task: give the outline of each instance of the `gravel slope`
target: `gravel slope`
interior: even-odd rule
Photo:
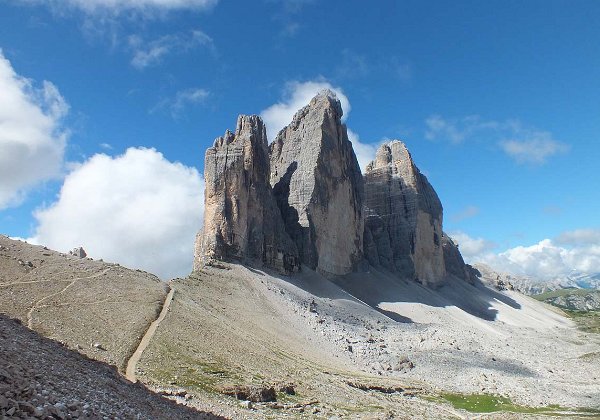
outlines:
[[[149,325],[157,316],[167,293],[168,286],[152,274],[128,269],[121,266],[63,254],[40,246],[35,246],[0,235],[0,312],[19,319],[26,325],[45,336],[55,339],[91,357],[116,366],[122,371]]]
[[[68,418],[113,419],[217,419],[222,418],[206,413],[202,413],[177,404],[150,391],[141,385],[133,384],[126,380],[112,367],[104,363],[92,360],[57,343],[27,329],[16,320],[0,315],[0,417],[45,418],[64,419]]]
[[[586,355],[600,350],[599,336],[582,333],[556,309],[514,292],[503,292],[456,282],[435,291],[376,272],[350,275],[336,284],[305,268],[298,276],[286,277],[237,265],[224,264],[225,269],[209,268],[187,279],[174,282],[175,296],[169,312],[140,361],[138,373],[143,381],[157,387],[166,385],[187,390],[198,398],[198,406],[236,417],[280,418],[283,414],[259,405],[254,410],[240,409],[236,401],[218,394],[219,387],[231,384],[269,384],[284,381],[295,383],[298,393],[293,402],[318,401],[316,417],[340,416],[353,418],[382,417],[391,412],[413,418],[469,418],[468,414],[443,404],[430,404],[417,397],[358,391],[347,386],[349,380],[384,386],[413,387],[426,394],[449,392],[500,394],[526,406],[598,407],[600,399],[600,366]],[[294,416],[288,409],[286,416]]]

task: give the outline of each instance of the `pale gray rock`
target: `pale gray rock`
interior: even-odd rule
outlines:
[[[375,160],[367,166],[364,179],[366,215],[365,226],[365,253],[368,260],[372,265],[382,267],[418,281],[425,285],[436,286],[442,284],[446,277],[446,272],[442,242],[442,206],[437,195],[425,176],[420,172],[403,142],[395,140],[381,146],[378,150]]]
[[[77,247],[70,251],[69,250],[69,254],[75,256],[79,258],[86,258],[87,256],[87,254],[83,247]]]
[[[363,181],[358,163],[347,134],[346,126],[341,123],[342,109],[339,101],[333,92],[326,90],[314,97],[308,105],[297,112],[292,122],[279,133],[270,147],[271,161],[271,174],[270,181],[283,217],[287,231],[296,244],[303,263],[325,275],[342,275],[353,271],[363,259]]]
[[[225,135],[216,139],[213,146],[206,151],[205,160],[205,212],[203,233],[197,237],[195,268],[199,267],[214,260],[234,260],[251,263],[260,263],[284,273],[291,273],[299,268],[298,252],[295,245],[287,234],[269,182],[270,166],[266,133],[262,120],[257,116],[239,116],[235,133],[226,130]]]

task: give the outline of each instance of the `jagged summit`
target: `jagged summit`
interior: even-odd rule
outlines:
[[[264,123],[258,116],[239,116],[235,133],[228,131],[206,151],[205,170],[206,187],[204,230],[197,238],[195,269],[214,259],[259,263],[286,273],[294,272],[303,265],[326,275],[345,275],[370,265],[431,286],[443,284],[450,275],[472,281],[457,246],[442,233],[443,209],[440,200],[425,176],[417,168],[405,144],[397,139],[379,147],[375,160],[368,165],[363,176],[341,117],[343,113],[341,103],[333,91],[324,89],[294,115],[292,122],[280,131],[272,144],[268,145]]]

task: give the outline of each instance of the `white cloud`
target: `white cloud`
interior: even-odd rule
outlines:
[[[109,12],[114,13],[119,13],[125,11],[143,11],[145,12],[155,10],[197,10],[208,9],[217,4],[218,0],[19,0],[23,3],[30,4],[43,4],[48,5],[58,10],[62,10],[66,8],[74,8],[82,11],[88,14]]]
[[[201,103],[205,101],[210,94],[208,90],[200,88],[189,88],[177,92],[174,97],[161,100],[155,107],[150,110],[150,112],[154,112],[159,109],[168,109],[173,117],[175,118],[179,117],[182,112],[187,106]]]
[[[535,138],[530,138],[523,140],[505,140],[499,143],[503,151],[520,163],[529,163],[540,164],[545,162],[550,156],[568,151],[568,146],[553,139],[549,133],[543,132],[535,133]]]
[[[39,89],[35,87],[32,81],[17,74],[0,48],[0,90],[2,97],[0,104],[0,209],[17,204],[22,200],[27,190],[41,182],[58,176],[62,168],[67,133],[61,126],[62,119],[68,113],[68,106],[56,87],[50,82],[44,81]]]
[[[484,137],[488,139],[495,140],[502,151],[519,163],[544,164],[550,156],[567,152],[570,147],[566,144],[558,141],[553,138],[552,134],[546,131],[526,127],[519,120],[508,120],[501,122],[491,120],[487,121],[474,114],[460,119],[447,119],[435,114],[425,120],[426,127],[425,138],[429,140],[445,140],[456,145],[476,136]]]
[[[159,64],[168,54],[184,52],[199,46],[206,46],[214,50],[214,46],[212,38],[200,30],[195,30],[187,34],[172,34],[166,35],[152,41],[146,42],[139,35],[131,35],[128,40],[129,46],[133,53],[131,64],[138,69],[143,69],[149,66]]]
[[[47,208],[34,212],[38,225],[35,235],[30,241],[63,251],[82,245],[90,256],[120,263],[131,268],[140,268],[156,274],[165,279],[188,274],[191,270],[194,238],[202,223],[204,182],[196,169],[166,160],[162,154],[153,149],[129,148],[125,154],[115,157],[97,154],[68,173],[56,202]]]
[[[460,232],[451,235],[460,245],[460,250],[466,261],[470,263],[483,262],[497,270],[547,280],[563,277],[569,274],[574,270],[586,273],[593,273],[600,272],[600,243],[597,239],[598,231],[594,235],[593,230],[580,230],[561,234],[556,240],[544,239],[532,246],[518,246],[499,253],[492,252],[493,244],[481,238],[472,238],[468,235]],[[564,246],[558,245],[562,241]]]
[[[460,251],[466,262],[473,263],[477,262],[484,258],[490,251],[496,247],[496,244],[483,238],[474,238],[463,232],[458,231],[456,232],[452,232],[448,234],[459,246]]]
[[[476,216],[480,213],[480,209],[478,207],[471,205],[469,205],[458,213],[454,214],[450,218],[453,222],[457,223],[467,219],[472,218]]]
[[[379,144],[365,143],[360,142],[359,135],[349,129],[347,129],[348,138],[352,143],[354,151],[358,161],[360,167],[363,172],[368,164],[375,159],[376,154]]]
[[[340,101],[342,107],[343,113],[342,121],[345,122],[351,110],[351,104],[341,88],[332,86],[329,82],[320,80],[316,81],[301,82],[295,81],[286,83],[283,97],[281,101],[263,110],[260,115],[266,125],[268,140],[273,141],[280,130],[289,124],[292,120],[295,113],[300,109],[308,104],[312,98],[325,89],[332,90]],[[348,129],[348,134],[349,140],[353,143],[353,147],[360,165],[363,170],[370,161],[374,159],[377,147],[377,145],[360,142],[358,134]]]

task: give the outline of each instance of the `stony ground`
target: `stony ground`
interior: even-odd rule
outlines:
[[[168,287],[155,276],[148,273],[127,269],[121,266],[60,253],[41,246],[35,246],[0,235],[0,312],[19,319],[26,325],[45,336],[55,339],[80,352],[113,365],[124,371],[127,361],[137,346],[139,340],[161,309]]]
[[[600,412],[582,413],[579,408],[600,409],[600,335],[584,333],[558,309],[516,293],[453,282],[434,292],[413,282],[403,282],[379,272],[357,273],[332,282],[307,269],[291,278],[230,263],[207,268],[187,278],[169,282],[174,297],[151,335],[147,329],[161,311],[169,286],[149,274],[98,261],[77,258],[0,236],[0,311],[56,341],[47,340],[4,317],[0,317],[0,414],[102,418],[195,418],[207,411],[230,418],[324,418],[407,418],[548,418],[549,414],[572,418],[592,418]],[[457,396],[448,393],[459,393],[470,402],[497,396],[515,413],[473,414],[448,401]],[[135,371],[140,382],[159,392],[152,394],[140,384],[131,384],[105,363],[93,362],[75,351],[119,367],[121,374],[145,333],[148,338]],[[533,407],[560,406],[542,414]],[[161,394],[181,404],[176,406],[156,394]]]
[[[449,392],[502,395],[523,406],[600,407],[600,366],[588,355],[600,350],[600,340],[597,335],[583,334],[556,309],[514,292],[501,293],[460,283],[433,292],[413,283],[398,282],[381,273],[364,273],[348,277],[342,282],[345,290],[308,270],[295,277],[281,277],[241,266],[224,264],[222,268],[208,268],[187,279],[172,282],[175,294],[171,308],[140,361],[138,376],[151,386],[184,389],[192,395],[189,404],[236,418],[280,418],[284,417],[345,418],[472,418],[470,414],[442,402],[435,397]],[[296,395],[278,394],[279,406],[257,403],[250,410],[233,398],[222,395],[218,390],[234,384],[275,385],[283,382],[295,384]],[[516,418],[526,415],[502,413],[499,418]]]
[[[133,384],[126,380],[112,367],[102,362],[92,360],[57,343],[27,329],[16,320],[0,315],[0,418],[22,418],[63,419],[78,418],[103,419],[218,419],[218,417],[187,408],[154,393],[139,384]]]

